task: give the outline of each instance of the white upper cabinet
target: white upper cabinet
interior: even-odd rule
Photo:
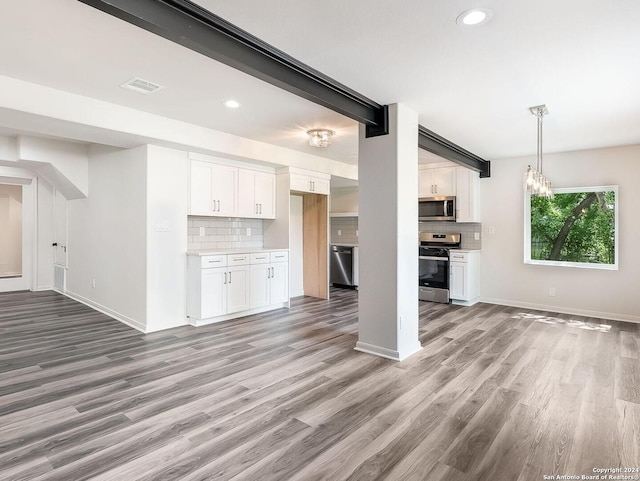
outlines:
[[[241,168],[235,166],[194,159],[192,159],[190,174],[190,215],[232,217],[258,218],[275,219],[276,178],[274,173]]]
[[[293,191],[313,193],[325,195],[329,195],[330,189],[330,180],[327,178],[298,173],[291,173],[290,188]]]
[[[421,167],[419,170],[419,197],[452,196],[456,196],[456,167]]]
[[[215,216],[237,216],[237,201],[238,169],[234,167],[196,160],[192,160],[190,178],[190,215]]]
[[[480,222],[480,192],[479,185],[480,179],[478,173],[469,169],[462,167],[456,167],[457,171],[456,176],[457,189],[456,204],[456,222]]]
[[[275,208],[275,197],[276,189],[275,174],[243,169],[239,169],[239,216],[251,218],[266,218],[273,219],[276,217]]]

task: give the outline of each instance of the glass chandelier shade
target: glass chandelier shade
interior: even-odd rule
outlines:
[[[529,165],[525,174],[524,188],[532,195],[540,196],[548,198],[553,198],[553,193],[551,183],[549,179],[542,173],[542,160],[543,155],[542,148],[542,132],[543,116],[549,113],[545,105],[538,105],[540,106],[530,107],[531,114],[535,114],[538,120],[537,135],[537,162],[536,169]]]
[[[320,148],[328,147],[330,143],[331,138],[335,132],[327,129],[313,129],[307,131],[309,138],[309,145]]]

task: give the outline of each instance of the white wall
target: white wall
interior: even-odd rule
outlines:
[[[330,213],[358,213],[358,187],[349,187],[347,188],[331,188],[330,204]]]
[[[7,276],[20,276],[22,273],[22,185],[16,185],[0,184],[0,277]]]
[[[89,150],[89,198],[69,201],[69,221],[67,290],[69,295],[100,309],[144,331],[146,325],[147,221],[146,213],[147,197],[147,146],[126,150],[94,146]],[[91,287],[95,278],[95,288]]]
[[[640,249],[637,244],[640,237],[640,222],[637,214],[640,203],[640,145],[544,155],[544,173],[556,187],[573,187],[603,185],[619,185],[619,271],[611,271],[524,264],[524,195],[522,186],[523,174],[528,164],[535,164],[535,158],[527,157],[492,161],[492,177],[480,180],[482,201],[483,241],[481,277],[481,294],[483,301],[614,319],[640,321],[640,296],[636,293],[640,282]],[[555,298],[548,295],[549,286],[557,289]],[[496,232],[489,234],[491,228]]]
[[[146,331],[148,332],[186,324],[186,265],[188,198],[188,153],[149,145],[147,152],[147,218],[146,222],[147,248],[147,310]]]
[[[17,140],[18,156],[20,165],[29,165],[41,176],[45,178],[51,183],[68,199],[85,198],[88,193],[88,148],[86,144],[75,143],[58,140],[24,136],[19,136]]]
[[[53,277],[54,249],[51,244],[54,242],[54,190],[52,185],[42,178],[38,178],[37,187],[37,261],[37,290],[45,290],[53,288]]]
[[[304,265],[303,246],[303,197],[299,195],[290,195],[290,207],[289,262],[289,278],[290,296],[295,297],[304,295],[303,270]]]

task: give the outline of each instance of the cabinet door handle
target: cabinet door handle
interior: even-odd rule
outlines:
[[[224,284],[227,284],[227,274],[225,271],[224,276]]]
[[[275,276],[274,269],[273,267],[269,268],[271,269],[271,277],[273,278]]]
[[[216,201],[214,200],[212,200],[212,211],[215,212],[216,212]]]
[[[218,207],[218,212],[222,211],[221,210],[220,204],[220,200],[217,201]]]
[[[267,279],[271,278],[270,277],[270,268],[267,268]]]
[[[227,283],[231,284],[232,283],[231,272],[229,272],[229,282]]]
[[[260,202],[259,207],[259,214],[262,214],[262,205]]]

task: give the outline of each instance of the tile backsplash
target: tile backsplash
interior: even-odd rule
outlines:
[[[482,245],[482,240],[475,240],[474,233],[482,234],[482,223],[476,223],[435,222],[419,222],[419,232],[456,233],[461,233],[461,249],[481,249]],[[358,217],[331,217],[331,244],[358,244]],[[339,230],[341,235],[337,234]]]
[[[358,237],[357,233],[358,229],[358,217],[331,217],[331,244],[358,244]],[[338,235],[338,231],[340,231],[340,235]]]
[[[461,233],[461,249],[482,249],[482,239],[480,236],[480,240],[475,240],[474,235],[476,233],[482,234],[482,223],[466,223],[444,222],[428,222],[419,222],[419,232],[453,233]]]
[[[242,248],[263,248],[264,244],[263,231],[263,219],[229,218],[219,218],[188,216],[188,250],[213,249]],[[250,228],[250,235],[247,235],[247,228]],[[204,228],[204,235],[201,234]]]

